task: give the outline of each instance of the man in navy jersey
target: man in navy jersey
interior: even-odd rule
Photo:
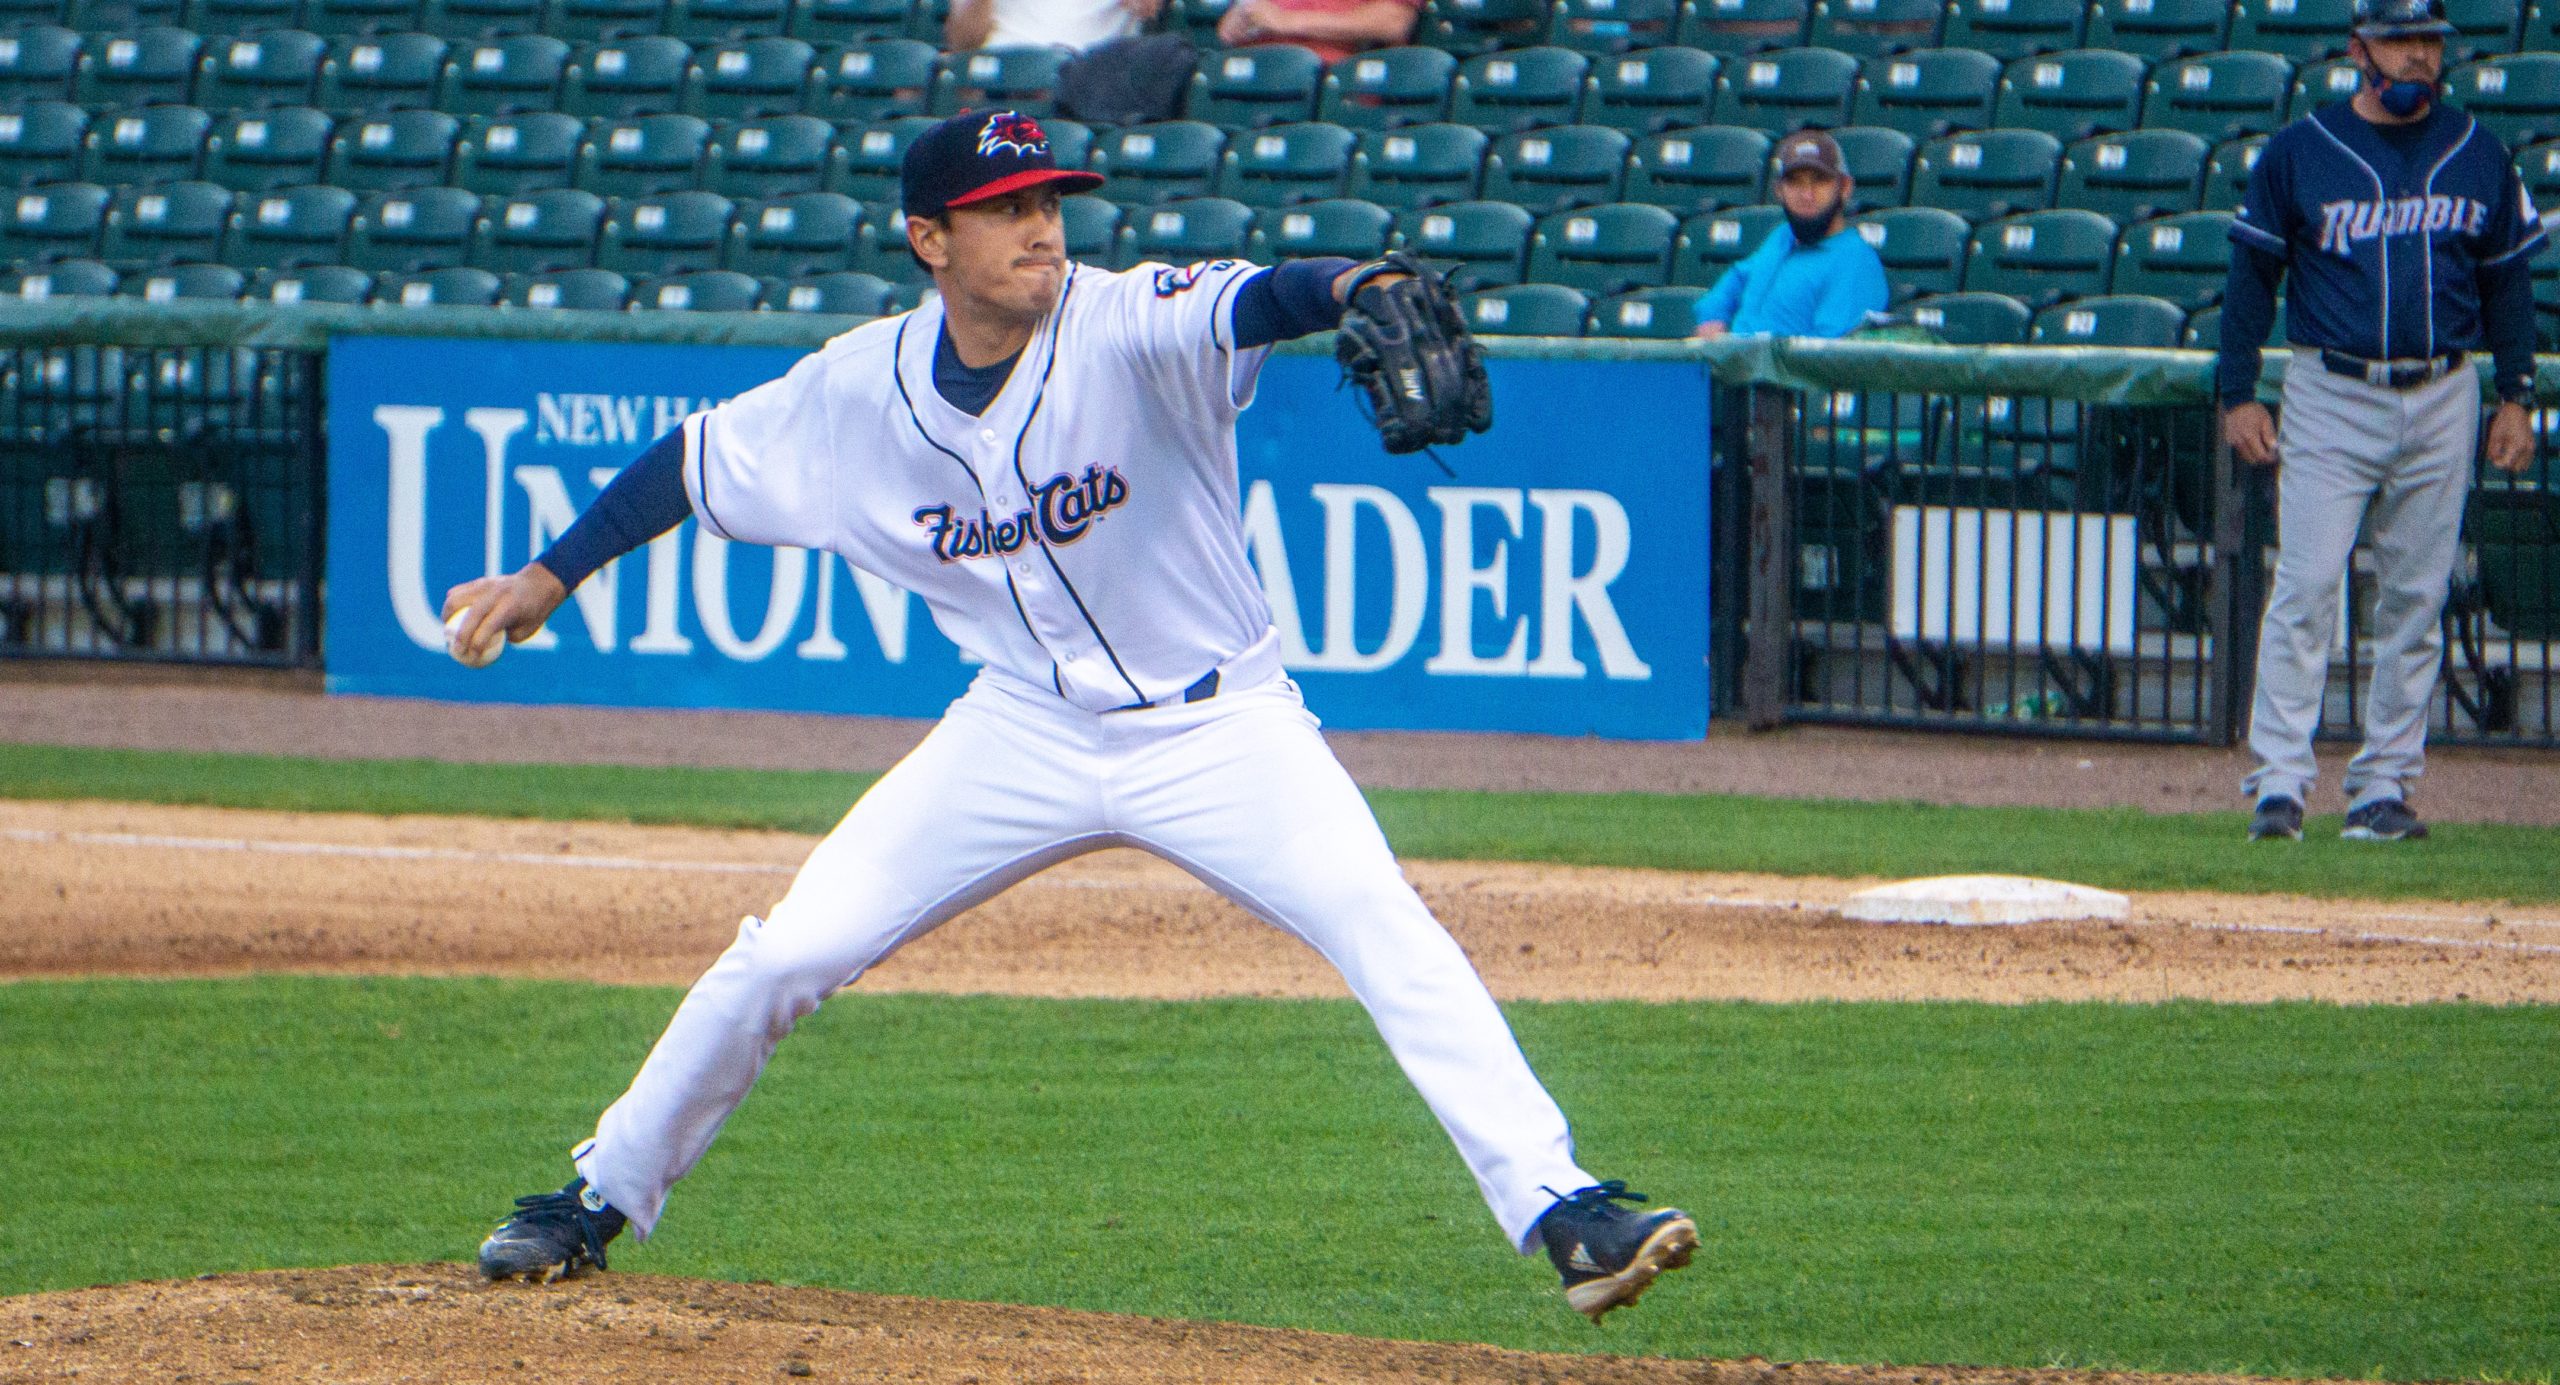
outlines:
[[[2481,426],[2481,389],[2470,358],[2488,351],[2498,403],[2487,429],[2485,457],[2501,470],[2522,471],[2535,451],[2528,411],[2534,372],[2530,261],[2547,240],[2506,147],[2468,115],[2442,102],[2444,0],[2357,0],[2349,54],[2364,76],[2356,96],[2291,122],[2265,145],[2234,226],[2217,383],[2231,450],[2251,464],[2279,465],[2280,560],[2260,635],[2250,746],[2257,763],[2244,786],[2256,799],[2250,839],[2298,839],[2317,768],[2312,753],[2347,565],[2361,525],[2369,524],[2379,586],[2369,629],[2375,647],[2363,746],[2345,775],[2347,839],[2402,840],[2427,834],[2406,796],[2422,770],[2427,713],[2442,659],[2441,619]],[[2281,428],[2254,395],[2279,283],[2289,279],[2286,332],[2294,350],[2283,384]]]

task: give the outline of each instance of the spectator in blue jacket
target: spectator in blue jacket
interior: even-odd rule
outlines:
[[[1845,226],[1854,180],[1846,173],[1838,145],[1827,133],[1805,130],[1784,138],[1778,158],[1778,199],[1786,213],[1786,223],[1775,228],[1755,251],[1730,267],[1697,305],[1697,337],[1713,339],[1727,334],[1830,337],[1845,336],[1887,305],[1889,292],[1883,266],[1874,249]]]

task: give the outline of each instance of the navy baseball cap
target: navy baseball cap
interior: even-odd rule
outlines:
[[[2444,0],[2355,0],[2351,33],[2358,37],[2377,38],[2451,35],[2457,31],[2447,18]]]
[[[901,172],[901,210],[908,216],[934,218],[950,209],[1044,185],[1057,185],[1064,194],[1089,191],[1105,181],[1100,174],[1058,168],[1047,135],[1033,117],[1010,109],[987,112],[965,112],[945,120],[917,137],[904,153]]]

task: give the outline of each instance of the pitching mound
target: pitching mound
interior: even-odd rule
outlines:
[[[954,1385],[1073,1381],[1096,1385],[1210,1381],[1222,1385],[1385,1382],[1707,1382],[1711,1385],[2228,1385],[2239,1378],[1936,1367],[1851,1367],[1824,1363],[1716,1362],[1512,1352],[1478,1345],[1401,1342],[1244,1326],[631,1275],[606,1275],[545,1287],[485,1285],[464,1266],[433,1264],[234,1274],[0,1298],[0,1382],[128,1380],[371,1383],[525,1379],[570,1382],[910,1381]]]

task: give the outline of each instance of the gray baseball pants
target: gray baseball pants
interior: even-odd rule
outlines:
[[[2364,713],[2365,741],[2343,780],[2352,806],[2403,796],[2422,772],[2427,710],[2440,676],[2442,619],[2482,417],[2475,372],[2461,368],[2430,384],[2400,392],[2330,372],[2308,351],[2296,353],[2285,373],[2279,439],[2279,562],[2261,628],[2249,744],[2258,765],[2243,783],[2251,797],[2286,796],[2305,803],[2318,774],[2312,748],[2338,624],[2342,585],[2360,524],[2369,515],[2379,586],[2372,621],[2373,660]]]

